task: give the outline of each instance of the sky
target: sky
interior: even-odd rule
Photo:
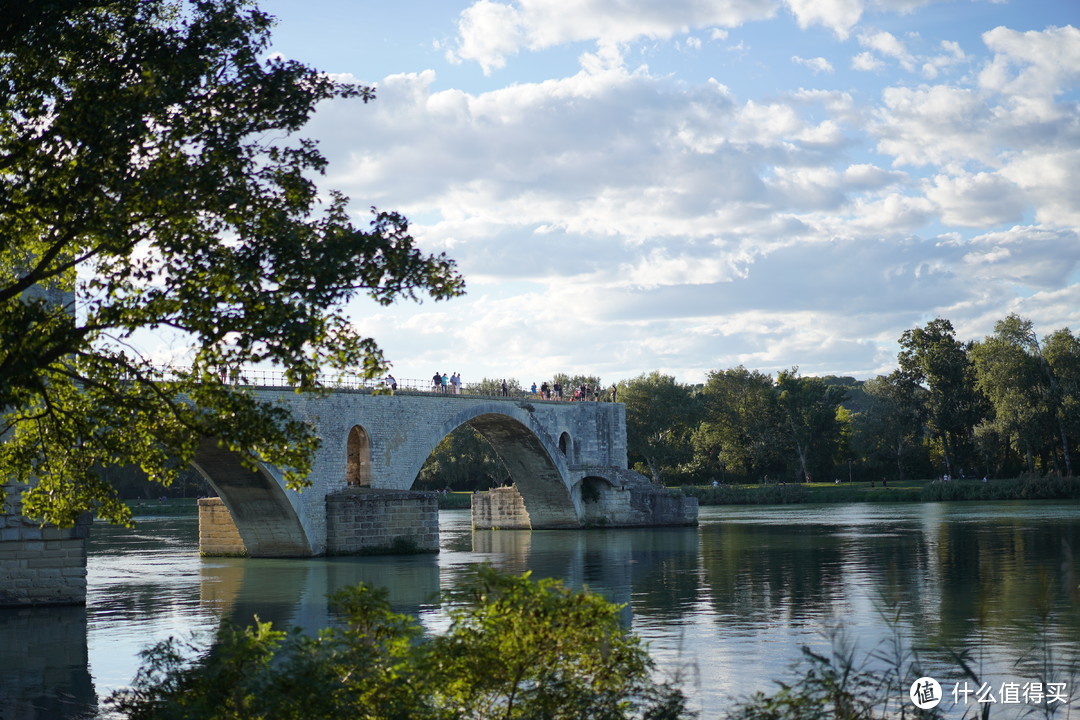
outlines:
[[[961,340],[981,339],[1009,312],[1032,319],[1039,334],[1080,326],[1080,8],[1079,0],[533,0],[425,1],[268,0],[259,5],[278,18],[271,51],[377,89],[374,103],[338,100],[321,104],[302,135],[315,138],[331,163],[319,186],[348,194],[358,223],[367,225],[371,206],[405,213],[421,249],[455,258],[468,294],[450,301],[402,302],[386,308],[361,300],[348,307],[354,324],[381,344],[398,378],[428,378],[435,372],[459,372],[467,383],[486,377],[540,382],[558,373],[598,375],[606,384],[658,370],[687,383],[703,382],[709,371],[741,366],[770,373],[797,366],[804,375],[874,376],[894,369],[901,332],[941,316],[951,320]]]

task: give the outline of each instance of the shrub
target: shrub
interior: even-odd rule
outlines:
[[[569,590],[558,581],[509,576],[482,566],[464,589],[445,595],[451,624],[444,634],[425,637],[416,619],[390,612],[386,591],[360,585],[331,596],[344,622],[313,637],[273,629],[267,622],[243,629],[227,625],[207,652],[171,639],[148,650],[132,688],[113,695],[107,703],[132,720],[338,720],[375,719],[446,720],[460,718],[641,719],[689,718],[684,694],[676,686],[652,680],[653,663],[643,645],[619,623],[619,607],[594,594]]]

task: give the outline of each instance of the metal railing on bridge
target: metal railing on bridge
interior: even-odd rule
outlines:
[[[401,393],[439,395],[466,395],[476,397],[487,397],[536,400],[557,402],[574,400],[570,394],[557,399],[553,394],[544,399],[539,391],[508,386],[505,393],[496,385],[490,382],[435,385],[433,377],[426,380],[389,378],[371,379],[362,377],[354,373],[321,373],[315,380],[315,387],[334,390],[376,391]],[[289,379],[284,370],[241,367],[220,370],[220,379],[225,383],[240,386],[270,388],[294,388],[300,386]],[[172,366],[159,369],[165,378],[174,373],[186,372],[190,368]],[[589,400],[609,401],[608,392],[602,390],[598,396],[591,396]]]

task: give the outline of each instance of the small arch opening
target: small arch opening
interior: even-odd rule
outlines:
[[[573,442],[570,436],[567,432],[564,432],[560,435],[558,444],[560,452],[568,459],[572,461],[573,449]]]
[[[369,435],[361,426],[357,425],[350,430],[347,446],[347,456],[346,479],[348,485],[355,487],[371,487],[371,452]]]
[[[581,496],[584,503],[598,503],[608,491],[611,486],[609,482],[602,478],[589,476],[583,479],[581,485]]]

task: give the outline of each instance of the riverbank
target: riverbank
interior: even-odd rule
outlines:
[[[891,502],[975,501],[1039,499],[1037,500],[1080,500],[1080,478],[1018,478],[1014,479],[978,480],[912,480],[888,483],[884,488],[880,482],[824,483],[751,485],[687,486],[672,489],[697,498],[700,505],[770,505],[804,503]]]
[[[868,482],[794,484],[695,486],[673,487],[669,489],[698,499],[700,505],[766,505],[865,502],[995,501],[1008,500],[1061,500],[1080,501],[1080,478],[992,479],[984,483],[979,480],[954,480],[947,483],[939,480],[910,480],[889,483],[885,488],[877,481],[872,488]],[[126,500],[134,516],[179,516],[198,515],[196,498],[172,498],[163,500]],[[439,510],[470,509],[472,492],[451,492],[437,495]]]

